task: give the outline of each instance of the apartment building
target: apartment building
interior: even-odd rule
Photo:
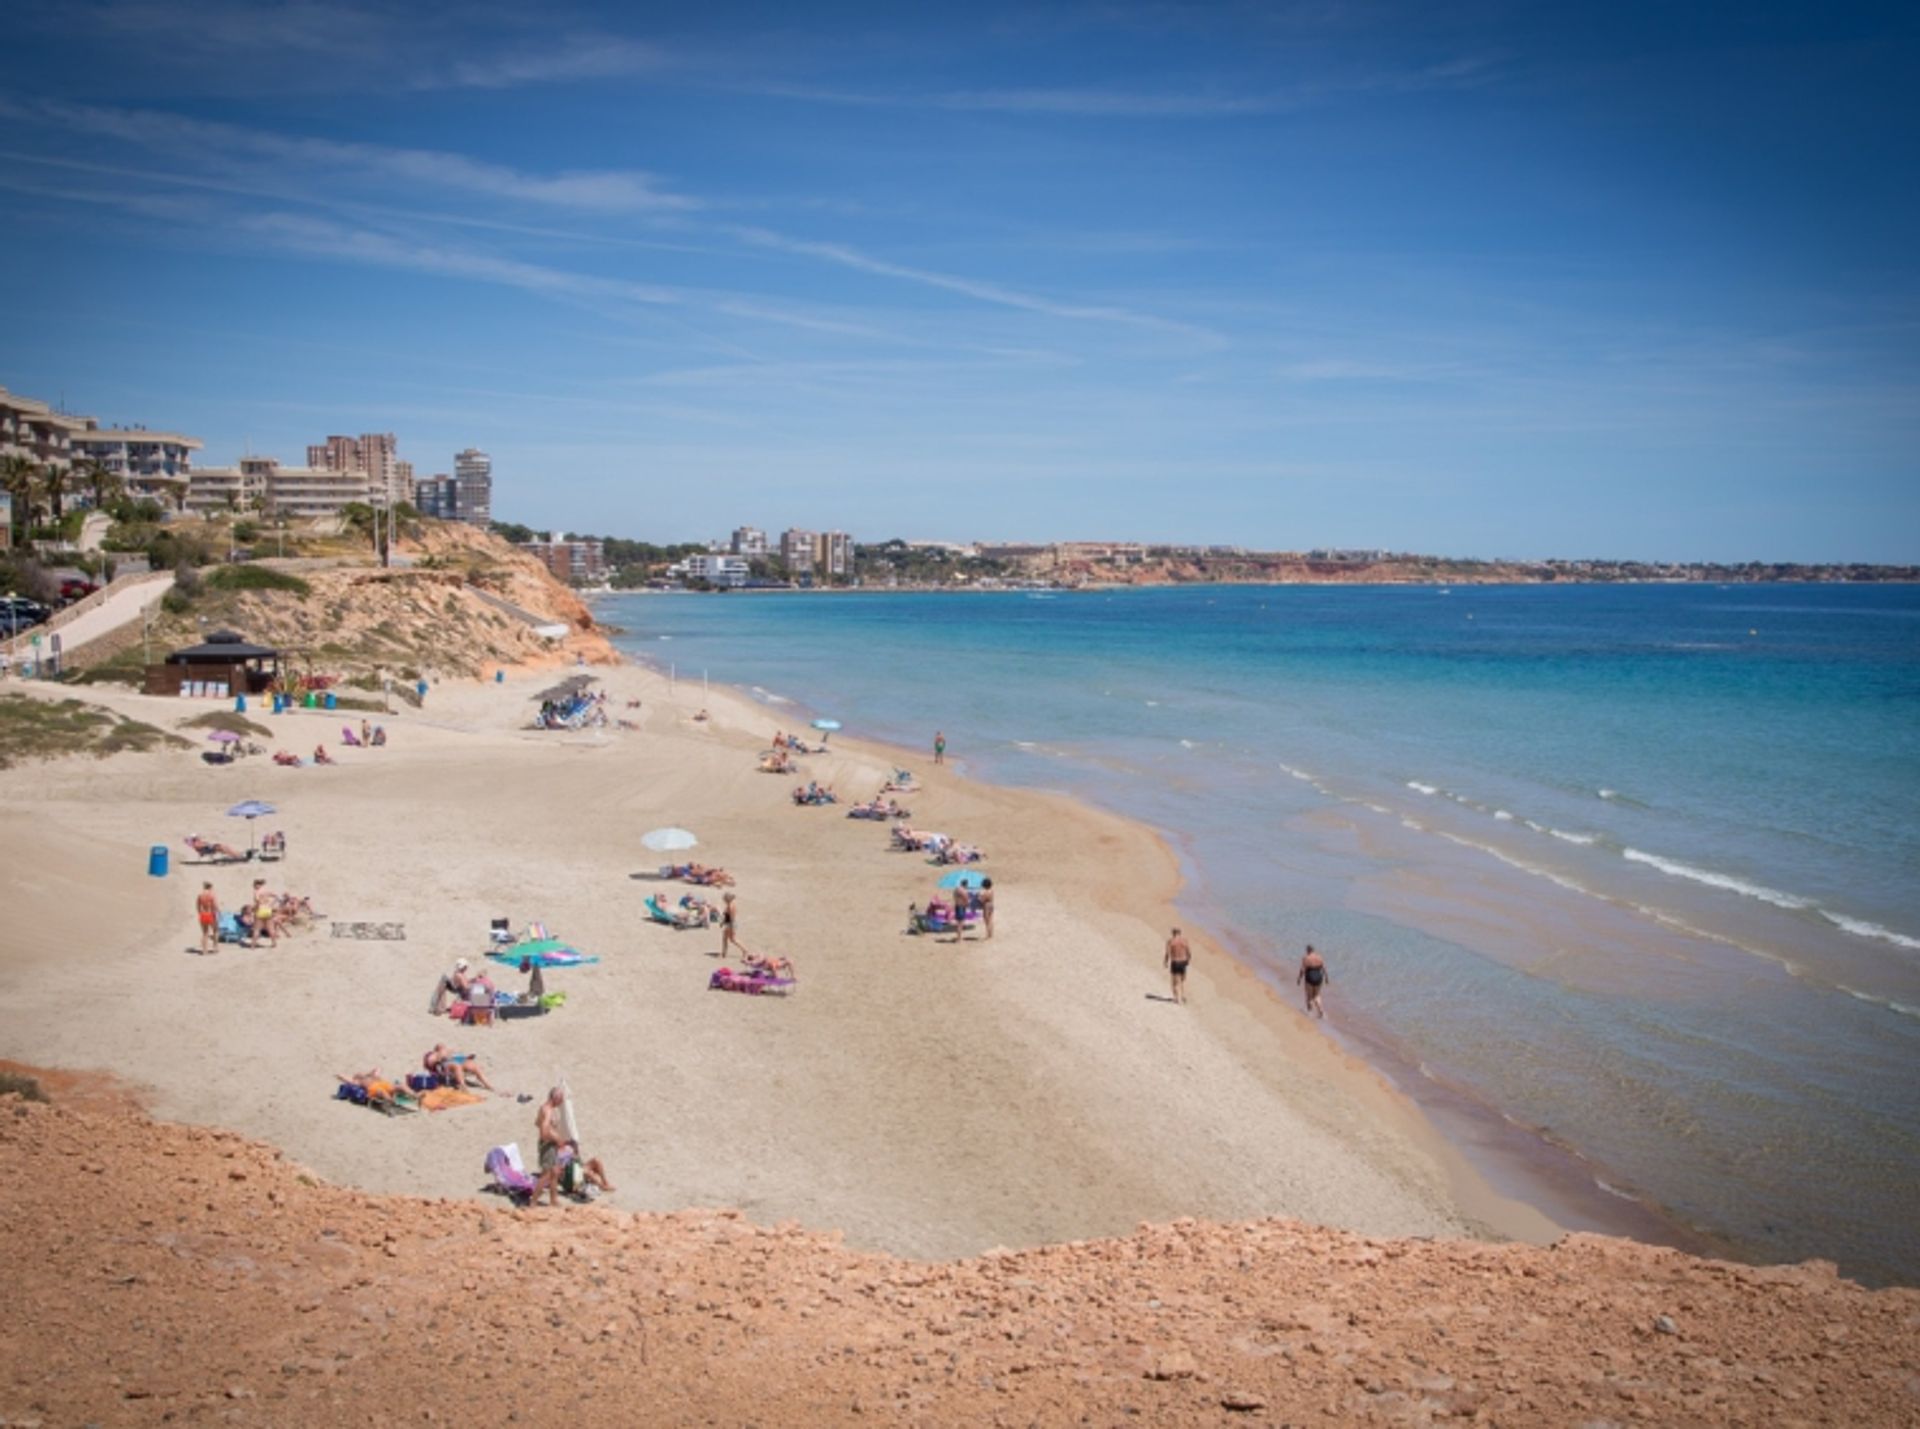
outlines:
[[[201,440],[178,433],[154,431],[141,427],[103,427],[93,418],[85,418],[83,428],[70,435],[70,449],[74,462],[94,462],[120,479],[129,497],[152,499],[169,509],[180,509],[186,501],[192,470],[192,453],[203,448]]]
[[[752,559],[765,557],[769,550],[768,538],[763,530],[748,526],[743,526],[733,530],[729,549],[733,555]]]
[[[780,536],[779,554],[789,576],[811,575],[814,569],[815,532],[791,527]]]
[[[484,452],[470,448],[455,454],[453,478],[456,490],[452,518],[483,528],[490,526],[492,519],[491,511],[492,469],[490,456]]]
[[[555,578],[573,585],[592,585],[604,582],[608,575],[603,542],[593,539],[570,539],[561,533],[554,533],[547,539],[521,543],[519,548],[532,554],[542,561]]]
[[[369,503],[369,485],[364,473],[320,467],[286,467],[270,456],[248,456],[232,467],[201,467],[191,473],[184,509],[201,516],[240,512],[257,512],[289,520],[336,516],[349,503]]]
[[[362,498],[377,506],[412,500],[414,493],[414,470],[412,464],[397,456],[397,437],[392,433],[371,433],[358,436],[333,435],[307,448],[308,469],[361,474],[366,478],[367,495]]]
[[[71,444],[73,435],[85,429],[86,419],[69,416],[56,410],[48,403],[14,394],[0,386],[0,456],[23,456],[39,464],[61,466],[70,464],[75,458]]]
[[[744,586],[750,577],[749,558],[743,555],[719,553],[694,554],[669,568],[668,574],[686,580],[703,580],[714,586],[736,588]]]
[[[266,477],[263,510],[276,518],[299,519],[336,516],[349,503],[373,504],[369,480],[363,473],[312,467],[283,467],[269,459],[262,459],[270,462]]]
[[[852,574],[854,565],[852,538],[844,531],[819,532],[814,538],[813,551],[813,568],[817,576],[845,578]]]
[[[454,479],[444,473],[414,482],[412,505],[422,516],[439,520],[458,520],[458,488]]]
[[[190,474],[185,511],[202,517],[232,513],[256,511],[264,507],[268,472],[279,465],[273,458],[248,456],[233,466],[199,467]]]

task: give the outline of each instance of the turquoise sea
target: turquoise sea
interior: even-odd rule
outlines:
[[[1920,1283],[1920,589],[1907,587],[1777,586],[1215,588],[1069,593],[627,596],[600,603],[632,655],[749,689],[768,705],[768,729],[831,713],[852,733],[925,748],[938,727],[968,770],[995,781],[1068,790],[1163,830],[1187,863],[1186,913],[1287,986],[1303,943],[1318,943],[1334,968],[1330,1027],[1420,1100],[1499,1183],[1577,1224],[1700,1233],[1756,1259],[1830,1258],[1860,1278]]]

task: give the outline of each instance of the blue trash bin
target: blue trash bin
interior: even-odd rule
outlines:
[[[504,670],[496,670],[496,683],[504,683]]]
[[[237,695],[235,699],[235,708],[236,712],[243,713],[247,711],[247,696],[243,693]]]
[[[338,703],[336,694],[330,691],[325,696],[325,707],[328,711],[332,711],[336,709]]]
[[[169,851],[166,845],[155,845],[150,847],[149,862],[149,875],[155,877],[164,877],[168,875],[169,867]]]

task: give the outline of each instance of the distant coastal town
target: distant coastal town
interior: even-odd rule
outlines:
[[[446,470],[420,476],[394,433],[330,434],[308,445],[301,465],[250,452],[231,465],[197,465],[204,441],[179,431],[109,424],[0,387],[0,581],[8,601],[0,634],[15,635],[120,574],[259,559],[333,554],[362,542],[384,561],[398,534],[429,520],[456,523],[505,537],[575,589],[704,591],[1072,589],[1197,584],[1463,584],[1662,582],[1920,582],[1920,567],[1855,564],[1660,562],[1598,558],[1460,558],[1376,549],[1253,550],[1242,546],[1079,540],[1042,543],[1007,540],[859,539],[846,531],[738,526],[722,539],[678,543],[539,528],[495,518],[493,459],[472,445],[450,455]]]

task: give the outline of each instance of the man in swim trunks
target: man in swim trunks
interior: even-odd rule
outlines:
[[[218,904],[211,882],[205,882],[196,902],[197,916],[200,930],[202,955],[211,954],[217,951]]]
[[[1172,1000],[1177,1004],[1186,1004],[1185,981],[1191,957],[1190,947],[1180,928],[1176,927],[1172,931],[1165,948],[1163,963],[1170,972]]]
[[[615,1190],[598,1158],[582,1160],[579,1145],[565,1136],[558,1116],[567,1096],[562,1088],[555,1086],[541,1106],[536,1118],[540,1175],[529,1202],[536,1203],[543,1190],[547,1194],[549,1207],[556,1205],[562,1172],[568,1163],[578,1160],[587,1180],[609,1195]]]
[[[1296,979],[1296,984],[1305,986],[1306,1011],[1323,1020],[1325,1016],[1321,1001],[1323,987],[1330,982],[1330,975],[1323,959],[1311,945],[1307,945]]]
[[[939,765],[944,763],[944,755],[946,747],[946,740],[943,732],[936,732],[934,743],[934,764]]]

